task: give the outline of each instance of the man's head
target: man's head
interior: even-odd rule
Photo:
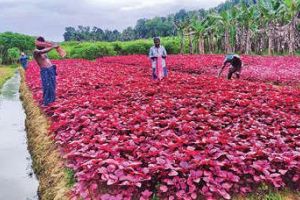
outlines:
[[[37,37],[36,41],[41,42],[45,42],[45,41],[44,37],[40,36],[38,37]],[[36,44],[36,48],[40,50],[44,49],[46,47],[40,46]]]
[[[158,37],[156,37],[152,40],[154,41],[155,47],[159,47],[160,45],[160,38]]]
[[[25,53],[23,52],[21,52],[21,56],[25,56]]]

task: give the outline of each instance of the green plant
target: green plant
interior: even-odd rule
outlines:
[[[65,172],[67,180],[67,187],[71,187],[76,183],[74,171],[73,170],[69,168],[65,168]]]
[[[7,51],[7,54],[9,61],[10,59],[10,63],[16,63],[18,59],[20,54],[20,50],[18,48],[14,47],[13,48],[9,48]]]

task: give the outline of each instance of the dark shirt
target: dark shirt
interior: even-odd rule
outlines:
[[[27,62],[28,58],[25,54],[24,56],[21,56],[19,60],[20,60],[20,62],[23,67],[27,67]]]
[[[230,58],[227,58],[224,63],[226,65],[228,63],[230,63],[233,67],[237,68],[241,68],[242,64],[242,63],[241,59],[235,56],[234,56]]]

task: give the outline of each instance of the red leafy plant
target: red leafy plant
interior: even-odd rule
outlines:
[[[233,194],[250,192],[263,183],[279,188],[287,186],[299,189],[300,181],[300,91],[295,87],[285,87],[278,89],[263,83],[274,79],[273,69],[281,65],[270,62],[271,57],[260,57],[260,66],[254,56],[244,56],[245,63],[251,62],[255,69],[270,65],[269,75],[251,73],[250,67],[245,69],[244,80],[228,80],[214,78],[217,68],[213,66],[222,63],[222,56],[215,55],[197,56],[170,56],[167,61],[169,68],[169,77],[160,82],[152,81],[149,61],[145,56],[135,55],[102,58],[92,62],[78,59],[55,61],[58,67],[57,88],[57,101],[44,109],[51,122],[51,134],[54,140],[60,147],[68,167],[74,170],[76,181],[73,191],[74,198],[93,199],[150,199],[155,196],[161,199],[196,199],[201,196],[207,199],[223,198],[230,199]],[[41,91],[39,69],[35,63],[30,63],[26,76],[26,80],[37,102],[41,100]],[[296,75],[299,58],[293,57],[277,57],[273,59],[288,68],[289,63]],[[292,85],[298,81],[291,74],[289,79],[279,78],[280,82]],[[247,74],[252,74],[255,80],[248,81]]]

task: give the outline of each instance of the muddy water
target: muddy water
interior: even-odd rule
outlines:
[[[20,77],[18,73],[16,73],[13,78],[7,81],[1,90],[0,99],[0,200],[37,200],[38,198],[37,194],[38,182],[31,168],[31,158],[27,148],[27,142],[25,130],[25,114],[20,100],[19,99],[19,93]]]

